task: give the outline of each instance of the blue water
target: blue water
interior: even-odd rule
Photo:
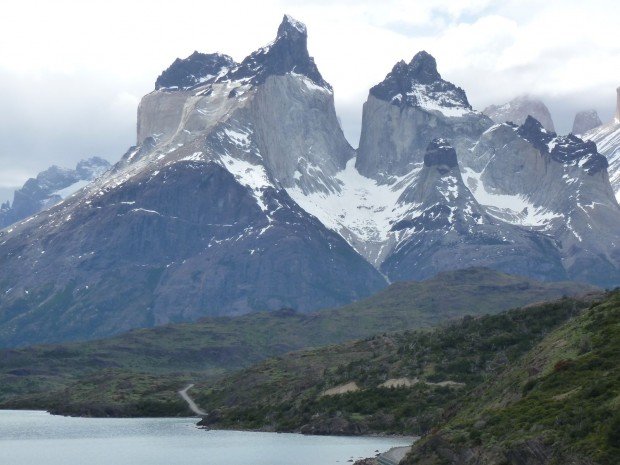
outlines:
[[[148,418],[114,419],[71,418],[51,415],[40,411],[0,411],[0,465],[174,465],[178,464],[223,465],[326,465],[345,464],[351,459],[374,456],[377,450],[383,452],[392,447],[412,444],[409,438],[344,437],[306,436],[295,434],[262,433],[227,431],[207,431],[195,428],[195,418],[175,418],[153,419]]]

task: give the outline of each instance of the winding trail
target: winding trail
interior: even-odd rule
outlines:
[[[207,412],[203,411],[195,402],[189,395],[187,391],[195,385],[192,383],[187,386],[183,389],[178,391],[179,395],[186,401],[190,409],[194,413],[199,416],[206,416]]]

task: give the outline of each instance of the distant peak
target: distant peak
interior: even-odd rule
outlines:
[[[484,109],[483,113],[488,116],[496,123],[511,122],[520,125],[524,123],[527,116],[533,116],[545,128],[549,131],[554,132],[555,128],[549,110],[542,100],[534,96],[527,94],[522,94],[503,104],[491,105]]]
[[[438,138],[439,139],[434,139],[428,144],[424,158],[424,165],[428,167],[433,166],[447,166],[448,168],[452,168],[458,166],[458,162],[456,152],[455,150],[446,139]]]
[[[590,130],[602,125],[602,121],[600,119],[596,110],[594,109],[579,111],[575,116],[572,129],[572,134],[583,134]]]
[[[278,29],[277,36],[278,38],[283,37],[291,37],[300,36],[307,37],[307,30],[305,24],[297,20],[291,16],[287,14],[285,14],[280,25]]]

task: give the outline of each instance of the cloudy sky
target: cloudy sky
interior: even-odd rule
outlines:
[[[121,0],[15,0],[4,2],[0,22],[0,200],[7,199],[14,188],[49,165],[73,166],[81,158],[97,155],[115,162],[135,140],[135,114],[140,97],[152,90],[156,76],[177,57],[185,57],[194,51],[227,53],[239,61],[255,49],[271,41],[285,12],[308,24],[309,48],[323,75],[334,86],[337,110],[347,137],[353,146],[357,146],[361,119],[361,108],[370,87],[381,80],[399,59],[409,60],[417,51],[425,49],[436,57],[441,75],[465,89],[474,108],[481,109],[492,103],[502,103],[525,92],[542,98],[549,107],[559,132],[569,132],[575,111],[594,107],[604,121],[612,118],[615,106],[615,88],[620,85],[620,42],[619,37],[620,3],[616,0],[505,0],[379,0],[278,0],[213,2],[206,0]]]

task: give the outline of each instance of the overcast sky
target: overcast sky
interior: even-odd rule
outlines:
[[[371,86],[380,81],[399,59],[408,60],[422,48],[435,56],[442,76],[465,89],[473,106],[479,110],[492,103],[502,103],[525,92],[542,98],[551,110],[558,132],[569,132],[575,111],[595,107],[603,121],[611,119],[615,108],[615,88],[620,85],[620,3],[616,0],[499,1],[483,0],[386,0],[378,1],[296,0],[228,1],[188,0],[150,1],[114,0],[11,0],[3,3],[0,31],[0,200],[8,199],[10,191],[49,165],[73,166],[81,158],[97,155],[115,162],[135,140],[136,110],[140,97],[153,89],[155,77],[177,57],[186,57],[194,51],[227,53],[239,61],[254,50],[272,40],[284,12],[308,24],[309,50],[326,80],[334,86],[337,111],[350,144],[357,147],[361,118],[361,107]]]

